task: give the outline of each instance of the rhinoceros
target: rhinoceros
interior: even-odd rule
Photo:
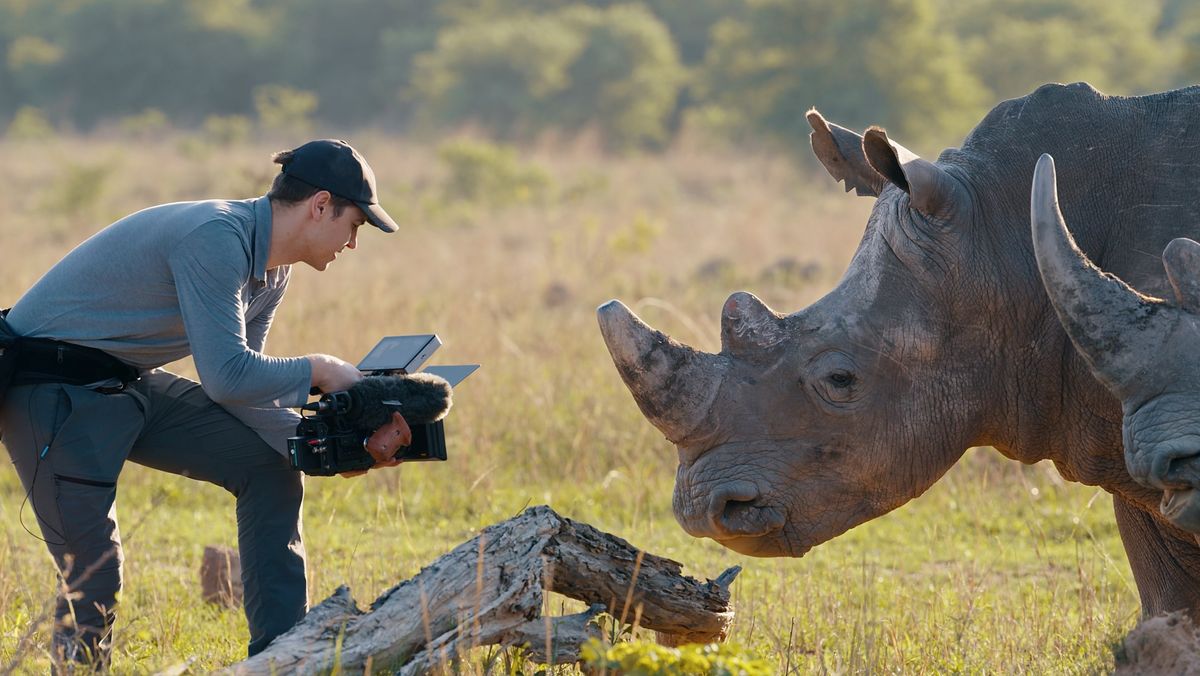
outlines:
[[[1188,238],[1173,238],[1162,253],[1163,267],[1171,287],[1169,300],[1145,296],[1115,276],[1103,274],[1077,246],[1057,205],[1055,166],[1051,155],[1043,155],[1036,166],[1031,203],[1033,240],[1036,259],[1050,299],[1066,331],[1098,379],[1120,400],[1123,410],[1123,438],[1126,466],[1134,480],[1163,492],[1159,509],[1170,522],[1194,534],[1200,532],[1200,451],[1200,314],[1200,243]]]
[[[747,292],[734,293],[722,307],[720,353],[701,352],[652,329],[615,299],[597,308],[600,327],[617,370],[645,416],[677,448],[679,461],[673,500],[674,516],[686,531],[751,556],[802,556],[811,548],[904,504],[933,485],[972,446],[990,446],[1024,464],[1050,459],[1064,478],[1108,490],[1145,613],[1200,609],[1200,545],[1158,512],[1161,492],[1134,479],[1123,462],[1120,403],[1094,376],[1063,330],[1042,284],[1030,240],[1030,187],[1034,166],[1041,153],[1051,153],[1061,163],[1061,205],[1088,257],[1147,293],[1162,295],[1170,286],[1157,254],[1176,236],[1200,238],[1200,87],[1130,98],[1106,96],[1086,84],[1050,85],[996,106],[963,141],[931,161],[917,157],[875,126],[860,135],[808,111],[813,150],[828,172],[851,190],[876,199],[859,247],[838,285],[813,305],[783,316]]]

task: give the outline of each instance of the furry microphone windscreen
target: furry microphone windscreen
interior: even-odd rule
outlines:
[[[439,420],[446,415],[452,404],[451,386],[445,379],[429,373],[417,373],[398,376],[367,376],[356,383],[348,390],[350,405],[346,415],[346,422],[356,429],[363,431],[372,431],[389,422],[393,411],[398,411],[410,425],[426,424]]]

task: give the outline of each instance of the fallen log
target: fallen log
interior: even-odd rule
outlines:
[[[312,609],[297,626],[271,643],[264,652],[228,668],[231,673],[246,675],[279,673],[312,674],[334,670],[389,669],[405,675],[422,673],[466,654],[472,648],[490,645],[527,646],[534,660],[550,663],[576,662],[581,644],[599,631],[590,620],[603,611],[619,620],[655,631],[673,643],[723,641],[733,616],[729,603],[729,587],[741,568],[736,566],[704,584],[681,574],[682,564],[639,550],[620,538],[563,517],[544,505],[487,528],[408,579],[380,595],[365,612],[359,609],[345,585]],[[589,610],[576,615],[558,617],[542,616],[544,593],[549,590],[589,604]]]

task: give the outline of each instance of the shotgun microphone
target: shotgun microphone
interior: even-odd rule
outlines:
[[[442,377],[421,372],[415,374],[370,376],[364,377],[345,391],[326,394],[318,401],[300,408],[317,413],[339,413],[350,427],[368,434],[389,422],[393,412],[399,412],[410,426],[432,423],[444,418],[452,406],[452,392],[450,384]]]

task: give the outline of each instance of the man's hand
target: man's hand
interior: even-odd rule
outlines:
[[[369,437],[364,441],[364,447],[376,462],[373,468],[397,466],[401,461],[394,457],[399,448],[412,444],[412,432],[406,421],[399,412],[393,412],[391,420],[379,428]],[[348,478],[365,474],[367,470],[340,473],[343,477]]]
[[[311,386],[324,393],[343,391],[362,379],[362,375],[355,366],[334,356],[322,354],[312,354],[306,356],[311,366],[312,375],[311,380]]]

